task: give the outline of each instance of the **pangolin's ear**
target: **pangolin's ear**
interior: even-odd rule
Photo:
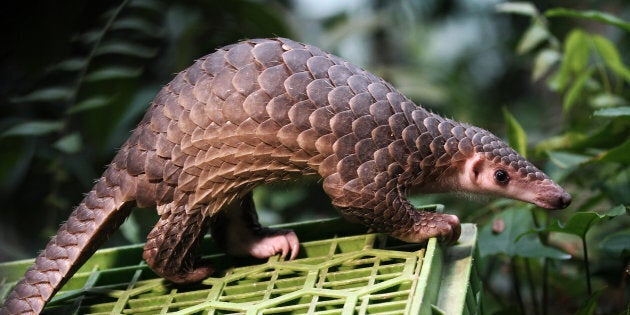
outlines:
[[[473,161],[471,161],[470,169],[470,179],[472,183],[478,183],[481,178],[482,174],[484,170],[484,159],[476,155],[473,157]]]

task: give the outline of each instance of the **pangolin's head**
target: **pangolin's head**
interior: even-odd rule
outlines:
[[[546,209],[564,209],[571,203],[571,197],[566,191],[553,181],[548,176],[519,154],[506,143],[491,133],[480,128],[470,127],[467,133],[471,135],[469,138],[473,153],[460,163],[457,176],[460,187],[467,192],[484,193],[502,196],[531,203]]]

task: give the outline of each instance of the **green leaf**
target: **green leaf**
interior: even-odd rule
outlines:
[[[626,31],[630,32],[630,23],[627,22],[611,14],[606,13],[592,10],[580,11],[562,8],[556,8],[545,11],[544,15],[548,17],[570,17],[583,18],[592,20],[616,26]]]
[[[77,58],[72,58],[64,60],[60,62],[52,67],[53,70],[70,71],[78,71],[85,67],[87,63],[87,59],[82,57],[75,57]]]
[[[551,49],[545,49],[538,53],[535,59],[533,72],[532,73],[532,79],[535,81],[539,79],[547,73],[551,67],[558,63],[561,59],[561,55],[558,51]]]
[[[505,254],[511,257],[517,256],[526,257],[544,257],[556,259],[570,259],[569,255],[557,249],[543,245],[538,235],[531,233],[533,226],[533,222],[531,212],[526,208],[510,208],[494,216],[494,220],[502,220],[504,224],[504,229],[499,233],[492,232],[492,224],[488,224],[481,229],[479,237],[479,248],[481,257],[497,254]]]
[[[101,96],[97,96],[90,98],[83,101],[75,105],[68,109],[68,114],[73,114],[75,113],[93,109],[105,106],[110,103],[109,102],[109,98],[108,98]]]
[[[535,22],[528,28],[518,44],[516,50],[518,54],[524,54],[529,52],[548,39],[550,35],[547,29],[539,22]]]
[[[621,77],[628,82],[630,82],[630,70],[624,65],[619,53],[617,49],[613,43],[608,39],[598,35],[594,35],[592,38],[595,46],[596,51],[600,54],[603,61],[615,74]]]
[[[564,90],[571,79],[574,73],[584,73],[587,65],[590,51],[589,50],[589,35],[579,29],[575,29],[570,32],[565,41],[564,48],[563,47],[564,56],[559,70],[549,83],[550,88],[560,91]]]
[[[590,36],[582,30],[574,29],[566,38],[564,50],[565,54],[565,61],[568,65],[569,69],[575,73],[580,73],[586,69],[588,62],[590,51]]]
[[[624,143],[605,152],[599,155],[596,159],[602,162],[615,162],[619,163],[630,164],[630,139],[627,139]]]
[[[537,8],[530,2],[507,2],[503,3],[500,3],[495,6],[496,11],[502,13],[509,13],[516,14],[533,17],[537,16],[540,14]]]
[[[38,136],[43,135],[61,130],[64,126],[63,122],[59,121],[29,121],[27,122],[21,123],[14,126],[5,131],[1,135],[2,137],[17,136]]]
[[[506,122],[508,130],[508,141],[511,146],[524,157],[527,158],[527,136],[523,128],[512,114],[505,108],[503,108],[504,119]]]
[[[630,230],[626,229],[605,237],[599,245],[600,249],[609,255],[616,257],[626,257],[630,256]]]
[[[590,228],[594,225],[606,219],[609,219],[626,213],[625,205],[620,205],[606,211],[605,213],[601,214],[592,211],[586,212],[577,212],[572,214],[565,224],[561,224],[558,220],[553,224],[546,227],[543,231],[548,232],[558,232],[570,234],[578,236],[583,239]]]
[[[55,148],[67,154],[72,154],[76,153],[80,151],[82,147],[82,142],[81,135],[77,132],[64,136],[53,144]]]
[[[628,105],[628,102],[624,98],[617,95],[611,94],[607,92],[604,92],[594,96],[590,100],[590,105],[595,108],[621,107]],[[619,116],[614,110],[609,113],[605,110],[601,116]],[[599,111],[595,111],[594,115],[598,116]]]
[[[557,165],[562,168],[566,169],[575,167],[588,162],[591,158],[591,156],[571,153],[565,152],[557,152],[550,151],[548,154],[550,160]]]
[[[133,43],[125,42],[111,42],[109,43],[104,43],[95,50],[95,55],[118,54],[126,55],[141,58],[151,58],[157,54],[158,50],[141,45]]]
[[[111,30],[119,30],[132,31],[136,32],[141,33],[145,36],[154,37],[159,37],[162,32],[160,28],[156,25],[145,19],[143,19],[132,16],[133,17],[123,17],[113,23]]]
[[[26,102],[52,102],[59,101],[64,102],[70,99],[74,92],[74,88],[67,86],[57,86],[55,87],[49,87],[36,90],[26,95],[14,98],[12,100],[19,103]]]
[[[587,300],[582,303],[575,313],[575,315],[590,315],[597,314],[596,312],[599,300],[601,295],[604,291],[600,290],[590,295]]]
[[[141,68],[133,68],[118,66],[114,66],[102,69],[92,72],[85,77],[85,81],[96,81],[116,79],[120,79],[131,78],[139,76],[141,72]]]
[[[622,107],[607,108],[601,109],[594,112],[594,116],[611,117],[630,116],[630,106],[620,106]]]
[[[563,111],[568,112],[576,102],[582,94],[582,91],[586,83],[591,77],[591,76],[594,71],[594,67],[586,71],[582,72],[576,79],[570,87],[564,97],[563,102]]]

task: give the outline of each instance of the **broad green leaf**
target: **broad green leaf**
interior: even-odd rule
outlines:
[[[561,55],[558,51],[551,49],[545,49],[536,55],[534,64],[534,68],[532,74],[532,79],[535,81],[539,79],[547,73],[551,67],[558,63],[561,59]]]
[[[592,36],[593,42],[595,46],[596,51],[600,54],[603,61],[615,74],[621,77],[628,82],[630,82],[630,70],[623,63],[618,51],[615,46],[611,41],[604,37],[597,35]]]
[[[503,108],[504,121],[506,121],[508,130],[508,140],[510,145],[525,158],[527,157],[527,136],[523,128],[512,114],[505,108]]]
[[[599,245],[600,249],[605,252],[609,255],[616,257],[626,257],[630,256],[630,230],[626,229],[613,234],[606,237]]]
[[[509,13],[523,15],[533,17],[538,16],[539,12],[535,6],[530,2],[507,2],[503,3],[500,3],[495,6],[496,12],[505,13]]]
[[[590,51],[589,50],[589,39],[587,34],[578,29],[574,29],[566,38],[563,50],[564,54],[562,62],[559,70],[549,83],[550,88],[559,91],[563,91],[575,73],[583,73],[587,65]]]
[[[21,123],[14,126],[5,131],[1,135],[2,137],[17,136],[38,136],[43,135],[54,132],[59,131],[63,128],[64,124],[60,121],[30,121]]]
[[[587,162],[591,160],[590,156],[572,153],[564,152],[557,152],[550,151],[548,154],[550,160],[557,165],[562,168],[566,169],[578,166]]]
[[[630,137],[624,143],[601,154],[596,159],[602,162],[615,162],[619,163],[630,164]]]
[[[126,55],[141,58],[150,58],[156,55],[158,51],[157,49],[151,48],[141,45],[133,43],[127,42],[111,42],[107,43],[104,43],[97,48],[94,55],[119,54]]]
[[[548,39],[550,35],[547,29],[541,23],[535,22],[529,27],[519,42],[517,46],[516,50],[518,54],[524,54],[529,52]]]
[[[39,89],[32,92],[26,95],[18,97],[12,99],[13,101],[21,103],[26,102],[55,102],[59,101],[64,102],[70,99],[74,92],[74,88],[67,86],[57,86],[55,87],[51,87]]]
[[[574,29],[567,37],[565,43],[565,60],[562,62],[567,62],[570,69],[574,73],[580,73],[586,69],[588,62],[590,51],[590,36],[582,30]]]
[[[139,76],[141,72],[141,68],[132,68],[126,67],[114,66],[97,70],[86,75],[85,80],[88,81],[95,81],[115,79],[131,78]]]
[[[97,108],[105,106],[109,103],[109,98],[108,98],[101,96],[95,96],[95,97],[87,99],[75,105],[68,109],[68,114],[72,114],[83,111]]]
[[[565,95],[563,101],[563,111],[568,112],[571,108],[582,95],[582,91],[585,86],[586,82],[590,79],[594,71],[594,67],[586,71],[582,72],[575,80]]]
[[[611,14],[593,10],[581,11],[574,10],[562,8],[556,8],[548,10],[543,14],[548,17],[572,17],[583,18],[592,20],[616,26],[630,32],[630,23],[627,22]]]
[[[626,116],[630,116],[630,106],[620,106],[622,107],[607,108],[601,109],[594,112],[594,116],[613,117]]]
[[[605,213],[601,214],[592,211],[586,212],[577,212],[572,214],[565,224],[562,224],[558,221],[546,227],[543,231],[548,232],[560,232],[575,235],[584,238],[589,229],[594,225],[606,219],[609,219],[626,213],[625,205],[620,205],[606,211]]]
[[[554,248],[543,245],[538,235],[530,232],[533,228],[532,214],[528,208],[510,208],[494,216],[496,220],[502,220],[504,224],[504,229],[499,233],[493,233],[492,228],[492,224],[488,224],[481,229],[479,237],[479,248],[481,257],[497,254],[505,254],[511,257],[517,256],[526,257],[544,257],[556,259],[569,259],[570,255]]]
[[[63,152],[68,154],[72,154],[76,153],[80,151],[82,147],[82,142],[81,135],[77,132],[64,136],[53,144],[55,148]]]

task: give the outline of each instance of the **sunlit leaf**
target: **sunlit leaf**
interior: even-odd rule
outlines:
[[[64,136],[53,144],[55,148],[63,152],[68,154],[72,154],[76,153],[81,150],[82,146],[82,140],[80,134],[76,132],[69,135]]]
[[[524,54],[529,52],[548,39],[550,35],[547,29],[540,23],[533,23],[527,30],[519,42],[517,46],[516,50],[518,54]]]
[[[495,6],[497,12],[505,13],[509,13],[523,15],[533,17],[539,15],[539,12],[535,6],[530,2],[503,2],[505,3],[500,3]]]
[[[594,67],[583,72],[578,76],[570,87],[563,99],[563,111],[568,112],[577,101],[583,94],[582,92],[585,86],[586,82],[590,79],[593,72],[594,72]]]
[[[527,136],[523,128],[512,114],[505,108],[503,108],[504,119],[506,122],[508,130],[508,135],[509,144],[518,152],[524,157],[528,156],[527,155]]]
[[[563,8],[556,8],[548,10],[543,14],[548,17],[572,17],[583,18],[592,20],[616,26],[630,32],[630,23],[627,22],[611,14],[592,10],[580,11]]]
[[[571,70],[575,73],[579,73],[583,71],[587,67],[590,52],[589,47],[589,35],[583,31],[575,28],[567,37],[565,43],[565,57],[568,64]]]
[[[626,116],[630,116],[630,106],[622,106],[620,107],[606,108],[595,111],[594,114],[596,116],[613,117]]]
[[[115,79],[120,79],[137,77],[141,72],[141,68],[133,68],[117,66],[114,66],[102,69],[92,72],[85,77],[85,80],[90,81],[95,81]]]
[[[543,76],[549,71],[551,67],[557,64],[561,59],[561,55],[558,51],[551,49],[544,49],[536,55],[534,66],[532,74],[532,79],[535,81],[539,79]]]
[[[55,86],[51,87],[48,87],[36,90],[26,95],[11,99],[16,102],[47,102],[66,101],[71,98],[74,92],[74,88],[67,86]]]
[[[29,121],[15,125],[2,133],[1,135],[2,137],[15,136],[36,136],[43,135],[61,130],[64,126],[63,122],[57,121]]]
[[[570,255],[554,248],[543,245],[537,234],[530,233],[533,228],[533,222],[530,210],[523,208],[510,208],[498,214],[494,219],[503,221],[504,228],[502,232],[496,234],[492,230],[492,224],[488,224],[481,229],[479,237],[479,244],[480,256],[484,256],[498,254],[505,254],[511,257],[517,256],[526,257],[546,257],[556,259],[569,259]]]
[[[591,156],[585,155],[566,152],[557,152],[550,151],[548,154],[550,160],[557,165],[562,168],[568,169],[569,168],[575,167],[581,164],[588,162],[591,158]]]
[[[597,95],[591,98],[589,103],[592,107],[597,108],[622,107],[628,104],[628,100],[627,102],[623,97],[605,92]],[[607,114],[607,111],[603,111],[602,114],[598,114],[599,111],[597,111],[593,114],[597,116],[619,116],[614,110]],[[621,110],[622,115],[625,110]]]
[[[574,29],[566,38],[563,50],[564,54],[562,62],[559,70],[550,83],[550,87],[556,90],[563,91],[575,73],[584,73],[587,65],[590,51],[589,46],[589,39],[587,34],[578,29]]]
[[[604,37],[597,35],[592,37],[595,47],[596,51],[600,54],[603,61],[614,73],[623,78],[630,83],[630,70],[623,63],[619,53],[617,49],[613,43],[609,40]]]

